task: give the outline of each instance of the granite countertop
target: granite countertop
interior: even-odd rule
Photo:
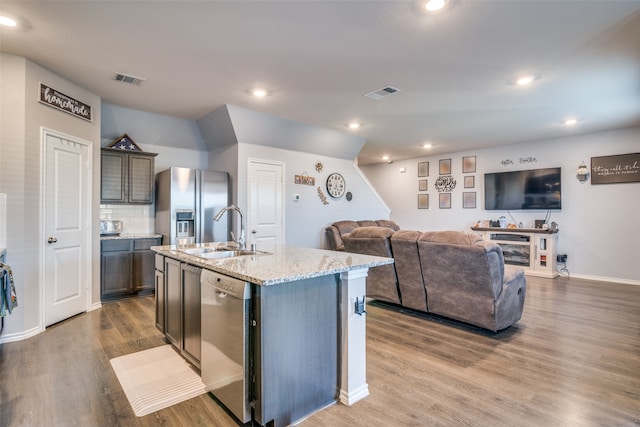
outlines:
[[[176,250],[176,245],[170,246],[155,246],[150,249],[162,255],[259,285],[266,286],[334,274],[353,270],[390,264],[395,261],[391,258],[379,257],[352,253],[319,249],[285,246],[279,246],[271,253],[264,253],[226,258],[208,259]],[[206,243],[188,246],[192,247],[212,247],[224,245],[222,243]]]
[[[122,233],[118,235],[101,235],[99,240],[104,240],[127,239],[137,239],[158,238],[162,238],[162,234],[148,233],[134,233],[130,234]]]

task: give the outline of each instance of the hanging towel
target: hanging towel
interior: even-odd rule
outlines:
[[[3,317],[12,312],[12,310],[16,308],[18,304],[12,270],[10,266],[0,262],[0,278],[2,278],[2,286],[0,290],[0,317]]]

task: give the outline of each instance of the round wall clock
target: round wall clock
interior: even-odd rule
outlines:
[[[338,173],[331,173],[327,178],[326,185],[327,191],[330,196],[334,198],[340,198],[344,193],[346,188],[346,184],[344,179],[342,175]]]

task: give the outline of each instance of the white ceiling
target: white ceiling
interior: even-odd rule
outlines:
[[[360,165],[380,162],[384,153],[393,160],[640,125],[640,1],[590,0],[450,0],[447,9],[430,16],[417,1],[89,1],[0,1],[0,13],[18,20],[18,28],[0,28],[0,50],[24,56],[102,97],[104,103],[195,120],[227,103],[280,117],[348,133],[347,124],[354,119],[364,124],[356,133],[368,140],[359,156]],[[375,102],[362,95],[390,84],[402,91]],[[139,87],[111,80],[116,71],[147,79]],[[540,78],[532,85],[522,89],[511,82],[522,72],[534,73]],[[252,98],[248,91],[255,86],[267,87],[271,95],[262,99]],[[582,120],[570,129],[561,123],[571,115]],[[421,147],[427,140],[437,145],[428,153]]]

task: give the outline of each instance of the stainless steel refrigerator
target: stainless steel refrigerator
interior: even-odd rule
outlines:
[[[230,240],[230,222],[227,214],[218,221],[214,223],[213,218],[217,212],[230,204],[229,195],[229,175],[225,172],[220,172],[186,168],[173,167],[157,174],[155,180],[156,185],[155,232],[163,235],[163,245],[169,245],[188,244]]]

